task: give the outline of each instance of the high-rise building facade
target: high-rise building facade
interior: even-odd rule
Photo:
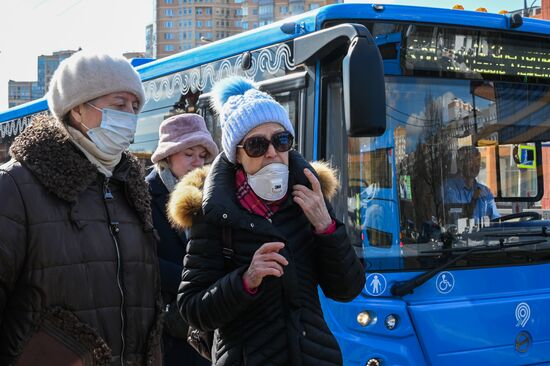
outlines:
[[[154,0],[155,8],[154,24],[146,26],[146,42],[151,51],[147,54],[156,58],[160,58],[233,35],[271,23],[275,21],[329,4],[338,2],[341,0]]]
[[[152,28],[153,33],[150,37],[157,42],[152,42],[153,52],[153,57],[160,58],[235,34],[242,30],[236,25],[238,5],[232,0],[155,0],[155,23]]]
[[[156,46],[156,40],[154,36],[155,34],[153,30],[154,28],[154,24],[152,23],[146,26],[146,32],[145,43],[146,47],[145,56],[149,58],[154,57],[154,49]]]
[[[50,81],[52,77],[54,72],[63,60],[69,57],[77,51],[73,50],[64,50],[62,51],[53,52],[51,55],[44,55],[38,56],[38,86],[42,92],[43,96],[48,90]]]
[[[550,0],[541,0],[541,4],[540,9],[533,17],[539,19],[550,20]]]
[[[39,87],[37,81],[19,81],[9,80],[8,85],[8,107],[10,108],[39,98],[43,96],[43,92]]]

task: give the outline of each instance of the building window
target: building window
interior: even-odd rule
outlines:
[[[259,8],[259,14],[261,17],[265,17],[267,16],[272,17],[273,15],[273,4],[270,4],[266,5],[260,5]]]
[[[309,5],[309,10],[313,10],[318,8],[321,6],[317,3],[312,3],[310,4]]]
[[[199,28],[203,27],[202,26],[202,21],[197,21],[196,23],[196,27]]]
[[[166,40],[170,40],[174,39],[174,34],[172,33],[164,33],[164,39]]]
[[[253,16],[254,15],[258,15],[258,8],[253,8],[252,11]]]
[[[165,0],[165,4],[173,4],[173,0]]]
[[[169,16],[169,17],[173,16],[173,9],[165,9],[165,16]]]
[[[164,52],[169,52],[174,51],[174,45],[168,44],[170,45],[165,45],[164,50],[166,51]]]
[[[243,22],[242,23],[242,29],[247,30],[248,28],[248,23],[249,22],[245,21]]]
[[[207,20],[205,23],[205,25],[207,28],[211,28],[212,26],[212,22],[211,20]]]
[[[297,5],[292,5],[291,10],[293,15],[294,14],[298,14],[304,12],[304,5],[302,4],[295,4]]]
[[[212,9],[210,8],[206,8],[205,11],[206,15],[211,15],[212,13]]]
[[[288,13],[288,7],[286,6],[281,6],[280,8],[280,12],[281,14],[285,14]]]
[[[197,16],[198,15],[202,15],[202,8],[197,8],[196,11]]]
[[[164,23],[164,27],[167,28],[172,28],[173,26],[173,22],[171,21],[167,21]]]

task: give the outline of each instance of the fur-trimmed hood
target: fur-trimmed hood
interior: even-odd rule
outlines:
[[[169,218],[173,225],[181,229],[186,229],[192,226],[193,216],[204,209],[204,201],[203,197],[204,187],[210,172],[212,166],[206,166],[195,170],[186,175],[176,186],[170,197],[167,209]],[[326,200],[331,200],[337,192],[340,186],[337,177],[337,171],[326,162],[320,161],[315,161],[308,164],[314,169],[320,183],[323,194]],[[303,172],[294,170],[294,173],[302,176],[297,183],[302,184],[307,180]],[[219,156],[213,164],[214,164],[224,156]],[[291,173],[292,175],[292,163],[293,159],[290,159]]]
[[[28,169],[47,190],[62,200],[72,203],[77,201],[79,195],[89,187],[98,177],[98,170],[76,147],[70,140],[69,135],[62,123],[51,116],[38,116],[33,118],[32,122],[15,140],[10,149],[10,156]],[[144,172],[138,160],[128,152],[124,152],[121,161],[114,170],[112,179],[121,181],[126,187],[129,197],[129,201],[135,208],[146,229],[152,228],[152,224],[149,193],[144,178]]]

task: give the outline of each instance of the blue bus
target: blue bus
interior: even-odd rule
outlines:
[[[351,303],[337,303],[320,294],[325,317],[342,349],[345,365],[550,365],[550,240],[550,83],[550,23],[521,16],[391,5],[335,4],[137,67],[147,95],[132,151],[146,162],[157,145],[159,122],[172,114],[191,112],[201,113],[219,144],[221,127],[209,104],[209,90],[217,80],[236,73],[253,79],[285,106],[295,126],[297,149],[309,160],[325,159],[338,169],[342,192],[332,201],[339,219],[345,222],[353,244],[364,265],[366,280],[364,291]],[[47,113],[46,101],[39,100],[0,113],[0,162],[7,161],[9,144],[31,121],[34,114]]]

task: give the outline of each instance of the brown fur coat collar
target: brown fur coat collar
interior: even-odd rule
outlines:
[[[79,195],[89,187],[98,177],[98,170],[89,160],[85,158],[71,142],[68,133],[61,123],[51,116],[40,116],[34,118],[32,124],[23,131],[15,140],[10,149],[10,155],[16,160],[29,169],[42,185],[50,192],[62,200],[69,202],[76,202]],[[150,201],[142,167],[138,160],[128,152],[124,152],[121,162],[116,167],[112,178],[124,182],[129,196],[129,201],[135,208],[146,229],[152,228]]]
[[[168,215],[172,223],[179,228],[184,229],[191,227],[193,216],[202,210],[203,203],[203,191],[204,185],[210,171],[210,166],[206,166],[195,170],[188,174],[180,181],[171,195],[168,205]],[[339,183],[336,170],[331,167],[328,163],[319,161],[309,163],[313,167],[319,179],[325,200],[331,200],[335,195],[339,188]]]

